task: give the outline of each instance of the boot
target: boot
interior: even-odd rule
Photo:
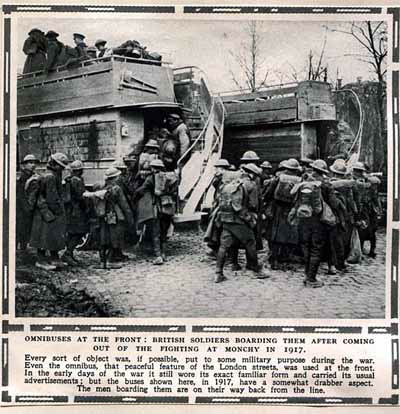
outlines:
[[[279,270],[279,268],[278,261],[276,259],[272,259],[271,262],[271,269],[274,270]]]
[[[237,263],[233,263],[232,266],[232,270],[235,271],[239,271],[243,268]]]
[[[215,283],[219,283],[224,281],[228,279],[224,276],[224,275],[222,271],[217,271],[216,273],[216,277],[214,281]]]
[[[34,266],[40,269],[48,271],[52,271],[56,270],[56,266],[49,263],[48,262],[47,260],[40,257],[39,256]]]
[[[332,265],[328,267],[328,271],[327,274],[330,275],[335,275],[337,274],[337,270],[335,266]]]
[[[60,260],[64,263],[67,263],[68,265],[73,267],[74,265],[75,267],[76,263],[73,259],[72,252],[66,250],[62,256],[62,260]]]
[[[57,266],[55,267],[58,269],[62,269],[69,265],[68,264],[68,263],[61,260],[59,257],[57,252],[51,252],[51,256],[50,261],[51,265]]]
[[[153,265],[161,265],[165,262],[164,261],[162,256],[158,256],[153,262]]]
[[[311,278],[306,277],[303,282],[305,286],[306,287],[319,288],[323,286],[324,286],[323,282],[319,281],[315,278],[313,279],[309,279]]]

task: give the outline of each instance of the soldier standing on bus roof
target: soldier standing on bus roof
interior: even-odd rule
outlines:
[[[188,150],[190,146],[190,133],[187,127],[183,121],[180,115],[176,113],[169,114],[167,119],[170,130],[172,136],[176,141],[179,147],[179,158],[181,158],[185,155]],[[189,155],[188,153],[183,162],[188,159]]]
[[[77,52],[77,56],[80,60],[84,60],[87,59],[87,52],[86,54],[87,46],[85,42],[84,43],[85,36],[82,34],[78,33],[74,33],[73,35],[73,39],[75,44],[75,48]]]
[[[26,190],[26,184],[28,181],[35,173],[36,166],[38,161],[34,155],[28,153],[24,158],[21,164],[21,170],[17,179],[16,186],[16,243],[20,250],[25,250],[29,242],[32,224],[33,212],[29,204],[28,198],[28,194]]]
[[[72,266],[81,263],[74,257],[74,251],[89,230],[88,221],[88,205],[83,195],[85,192],[85,185],[83,177],[83,164],[79,159],[70,164],[71,175],[65,179],[65,197],[64,195],[67,224],[67,248],[62,257],[62,260]]]
[[[47,57],[46,68],[45,68],[47,72],[54,70],[58,66],[60,66],[61,59],[60,55],[63,54],[64,56],[64,62],[61,64],[65,64],[66,58],[64,47],[64,45],[57,39],[59,35],[58,33],[50,29],[45,36],[47,39]]]
[[[66,219],[65,214],[62,186],[62,172],[67,166],[69,161],[66,155],[62,153],[55,153],[50,156],[45,172],[41,177],[36,206],[34,212],[30,244],[34,248],[38,249],[38,254],[36,267],[46,270],[54,270],[65,266],[58,256],[59,251],[65,248]],[[45,256],[46,250],[50,250],[50,263]]]
[[[23,74],[28,73],[40,71],[45,69],[46,65],[47,40],[44,34],[39,28],[34,28],[28,33],[29,37],[25,41],[23,47],[23,51],[27,56],[23,70]]]

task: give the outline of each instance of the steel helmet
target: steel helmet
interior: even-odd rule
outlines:
[[[325,161],[321,159],[317,159],[310,165],[313,169],[323,173],[326,174],[328,174],[329,173],[327,165]]]
[[[220,158],[222,159],[217,160],[215,164],[213,165],[216,167],[227,168],[231,167],[230,166],[229,162],[225,159]]]
[[[352,167],[353,170],[362,171],[366,172],[366,169],[363,163],[358,161],[357,162],[356,161]]]
[[[304,166],[309,166],[315,161],[309,158],[305,157],[300,159],[300,164]]]
[[[280,163],[280,166],[283,168],[291,170],[298,171],[301,169],[299,162],[296,159],[292,158],[291,159],[285,160]]]
[[[180,120],[181,118],[179,114],[175,113],[170,113],[169,115],[168,113],[168,118],[171,118],[176,120]]]
[[[263,169],[272,169],[272,166],[270,162],[268,161],[264,161],[261,165],[260,167]]]
[[[113,162],[111,166],[118,169],[127,169],[127,167],[123,160],[117,160]]]
[[[37,162],[39,161],[33,154],[29,154],[25,156],[23,160],[23,163],[32,162]]]
[[[255,151],[250,150],[245,152],[240,160],[241,161],[259,161],[260,159]]]
[[[334,161],[334,162],[329,168],[331,172],[341,175],[346,175],[347,171],[347,169],[345,161],[342,159],[338,159]]]
[[[105,171],[104,176],[105,180],[119,176],[121,173],[118,169],[114,167],[110,167]]]
[[[255,164],[251,163],[250,163],[242,166],[242,167],[245,171],[250,172],[257,175],[258,176],[260,176],[261,172],[261,171]]]
[[[157,168],[165,168],[165,166],[162,160],[158,159],[155,159],[150,162],[150,167]]]
[[[51,159],[64,168],[66,168],[69,162],[68,157],[64,154],[59,152],[51,155]]]
[[[154,139],[149,139],[149,141],[145,144],[145,148],[154,148],[158,149],[160,148],[156,140]]]
[[[73,161],[70,165],[70,168],[73,170],[81,170],[83,169],[83,165],[82,161],[78,160]]]
[[[378,177],[374,176],[368,176],[368,179],[371,184],[377,184],[377,185],[381,184],[381,180]]]

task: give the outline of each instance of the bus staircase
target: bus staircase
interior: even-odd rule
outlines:
[[[214,174],[214,164],[220,157],[222,153],[225,112],[223,103],[220,97],[212,97],[211,107],[207,119],[203,128],[184,155],[178,161],[178,167],[187,154],[191,152],[191,157],[181,169],[181,182],[179,188],[179,204],[178,213],[175,218],[175,223],[193,221],[199,221],[204,213],[200,211],[212,202],[213,194],[213,188],[211,184]]]

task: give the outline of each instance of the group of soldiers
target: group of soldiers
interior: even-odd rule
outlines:
[[[78,33],[73,34],[74,47],[69,46],[64,44],[58,40],[60,34],[50,29],[46,34],[38,28],[33,28],[28,34],[23,46],[23,52],[27,55],[23,70],[23,74],[41,71],[49,72],[59,67],[72,68],[81,62],[89,60],[108,57],[114,55],[124,56],[129,58],[142,59],[149,61],[154,61],[155,64],[160,64],[162,56],[156,52],[150,52],[136,40],[129,40],[114,48],[108,48],[106,39],[97,39],[94,45],[88,47],[85,41],[85,35]]]
[[[40,174],[36,172],[38,161],[34,155],[28,154],[23,158],[17,182],[17,239],[17,248],[24,251],[29,245],[37,250],[36,267],[47,270],[54,270],[66,266],[74,266],[79,262],[74,253],[77,247],[92,228],[91,223],[95,223],[98,229],[97,233],[102,267],[121,267],[118,263],[129,259],[123,252],[124,243],[136,243],[145,237],[152,245],[155,256],[154,264],[161,265],[165,260],[164,244],[172,225],[172,220],[176,212],[178,188],[180,177],[177,161],[188,152],[190,140],[187,128],[179,114],[173,113],[168,116],[168,124],[171,130],[160,131],[157,137],[148,140],[140,154],[132,153],[124,158],[116,161],[104,173],[104,183],[95,183],[91,191],[87,191],[83,176],[84,167],[80,159],[70,163],[66,155],[62,153],[55,153],[50,156],[45,171]]]
[[[239,248],[244,248],[246,253],[246,267],[262,279],[270,277],[259,262],[257,251],[263,249],[263,239],[267,240],[269,251],[269,261],[271,270],[286,270],[288,262],[296,258],[304,263],[305,271],[304,285],[311,287],[321,287],[323,284],[317,277],[321,261],[326,260],[328,264],[328,275],[346,271],[349,264],[354,262],[355,237],[359,240],[358,245],[361,251],[366,240],[370,241],[369,257],[376,258],[376,232],[379,219],[382,213],[378,188],[381,181],[374,175],[368,173],[367,168],[362,162],[355,162],[350,170],[343,159],[336,159],[329,168],[324,160],[296,159],[288,159],[281,162],[273,175],[273,166],[267,161],[262,162],[254,151],[248,151],[243,154],[239,171],[232,171],[232,167],[227,160],[221,159],[217,162],[213,184],[215,188],[214,203],[205,237],[210,250],[209,254],[216,257],[216,284],[226,280],[223,270],[226,259],[230,259],[233,270],[239,270],[238,255]]]
[[[323,285],[317,278],[320,262],[328,261],[328,274],[344,273],[352,260],[355,235],[362,250],[365,241],[370,240],[369,257],[376,258],[376,231],[382,211],[378,189],[381,180],[369,172],[362,162],[355,162],[350,170],[343,159],[337,159],[329,168],[324,160],[305,160],[288,159],[281,162],[274,173],[270,161],[262,162],[253,150],[243,153],[238,170],[223,158],[217,161],[212,184],[215,190],[213,205],[204,239],[210,248],[210,255],[216,258],[216,284],[225,281],[224,266],[228,258],[234,270],[240,270],[238,259],[239,249],[244,248],[246,255],[246,268],[255,273],[257,278],[263,279],[269,276],[258,259],[258,251],[263,250],[263,239],[268,242],[270,270],[286,270],[290,260],[301,260],[305,267],[305,286],[319,287]],[[96,183],[88,192],[83,177],[84,165],[79,159],[70,163],[66,155],[61,153],[51,154],[44,173],[36,173],[37,160],[31,153],[23,159],[17,183],[17,248],[25,250],[28,244],[37,250],[36,266],[47,271],[79,263],[74,253],[94,220],[97,226],[102,267],[120,267],[119,263],[129,259],[123,252],[125,242],[137,243],[145,237],[151,243],[155,255],[154,264],[161,265],[165,260],[164,244],[168,238],[177,208],[180,174],[176,159],[184,155],[187,148],[172,155],[168,149],[179,137],[186,127],[177,114],[171,114],[169,120],[174,127],[175,136],[168,131],[167,138],[150,138],[139,155],[132,154],[116,162],[104,172],[104,183]],[[66,168],[70,172],[63,180],[63,172]],[[182,142],[185,146],[191,141],[186,137]]]

